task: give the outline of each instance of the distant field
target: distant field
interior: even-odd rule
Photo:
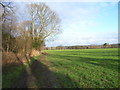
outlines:
[[[47,50],[45,51],[49,53],[46,60],[49,62],[50,62],[50,68],[52,68],[54,70],[55,74],[57,77],[58,82],[59,82],[61,87],[73,87],[90,88],[109,88],[113,87],[116,88],[119,86],[118,83],[118,60],[119,62],[118,55],[118,49],[116,48],[113,48],[109,49],[89,49],[71,50]]]

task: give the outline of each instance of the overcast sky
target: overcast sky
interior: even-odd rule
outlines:
[[[114,43],[118,43],[118,3],[116,2],[79,2],[46,2],[46,3],[52,10],[56,11],[61,20],[62,32],[62,34],[58,35],[55,41],[49,42],[46,43],[47,46],[56,46],[61,45],[65,46],[72,45],[84,45],[97,44],[101,44],[106,43],[106,42],[111,44]]]

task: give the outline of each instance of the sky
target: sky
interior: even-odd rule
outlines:
[[[118,3],[116,2],[79,2],[67,2],[55,3],[50,2],[52,3],[47,3],[47,5],[51,7],[51,9],[55,10],[59,16],[61,20],[62,30],[62,34],[58,36],[56,40],[55,41],[46,43],[48,47],[49,46],[56,46],[63,45],[61,46],[82,45],[86,45],[97,44],[102,45],[100,44],[108,43],[112,44],[114,43],[118,43]]]
[[[46,2],[46,3],[50,8],[56,12],[61,20],[61,25],[62,33],[56,37],[54,41],[50,41],[46,42],[46,46],[52,47],[61,45],[64,46],[81,45],[87,45],[96,44],[100,45],[106,43],[112,44],[117,43],[118,43],[118,3],[116,2]]]

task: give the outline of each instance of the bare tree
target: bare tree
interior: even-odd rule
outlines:
[[[14,12],[14,7],[12,3],[13,2],[0,2],[0,6],[1,8],[0,13],[1,11],[0,17],[2,17],[2,18],[3,23],[7,20],[5,19],[10,20],[10,18],[8,16],[13,14]]]
[[[29,4],[31,5],[27,5],[28,10],[30,17],[32,28],[31,26],[32,32],[32,38],[34,41],[35,33],[35,22],[37,18],[36,19],[37,10],[34,9],[36,9],[35,4]],[[31,7],[32,7],[32,8],[31,9]]]
[[[35,34],[32,35],[37,38],[38,40],[39,38],[39,44],[40,42],[39,48],[41,48],[43,44],[44,44],[46,40],[49,40],[49,38],[53,37],[61,32],[60,25],[60,20],[57,14],[55,14],[57,13],[53,11],[44,3],[42,3],[36,4],[35,3],[33,4],[28,5],[28,7],[29,13],[32,18],[32,25],[33,23],[32,28],[34,29],[33,32],[34,33],[35,29],[33,28],[36,28],[37,33],[36,37]]]
[[[17,29],[17,33],[18,33],[16,37],[16,46],[18,50],[17,52],[21,53],[22,56],[26,56],[24,57],[26,58],[28,63],[29,63],[29,59],[32,51],[32,40],[31,36],[32,38],[31,31],[31,22],[29,21],[24,21],[20,23],[19,22]]]
[[[60,20],[57,14],[49,8],[46,4],[42,3],[36,4],[30,4],[26,6],[28,6],[28,10],[29,14],[30,15],[29,20],[24,20],[20,22],[17,21],[16,15],[12,13],[14,10],[12,4],[13,3],[6,3],[0,2],[1,7],[3,7],[2,12],[3,12],[2,15],[3,19],[2,24],[3,28],[2,26],[3,41],[2,44],[5,51],[6,52],[13,52],[18,60],[22,63],[22,59],[18,57],[20,56],[20,54],[25,58],[27,59],[28,65],[29,63],[29,59],[31,55],[33,48],[36,48],[41,51],[42,47],[45,45],[45,41],[48,40],[61,32],[60,25]]]
[[[0,2],[0,6],[1,7],[0,11],[1,9],[0,13],[1,11],[0,17],[1,21],[0,22],[2,26],[1,30],[2,32],[2,47],[3,51],[9,53],[7,52],[11,52],[14,53],[18,61],[20,61],[22,63],[20,59],[17,55],[18,51],[17,53],[18,49],[16,41],[16,36],[19,35],[17,31],[16,32],[17,26],[17,20],[16,16],[14,12],[15,8],[15,5],[14,7],[12,2]]]
[[[0,5],[2,9],[1,10],[1,14],[0,19],[1,17],[1,23],[0,21],[2,28],[1,28],[3,41],[2,39],[3,42],[2,42],[4,49],[7,49],[7,53],[10,49],[11,40],[9,39],[12,39],[12,34],[11,34],[14,29],[14,23],[16,20],[15,21],[16,18],[14,12],[13,14],[14,8],[14,7],[11,2],[0,2]]]

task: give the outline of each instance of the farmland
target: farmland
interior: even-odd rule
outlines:
[[[57,78],[57,82],[59,82],[61,88],[62,87],[68,87],[72,88],[76,87],[85,88],[117,88],[118,86],[118,60],[119,62],[118,55],[118,48],[112,48],[110,49],[88,49],[70,50],[46,50],[46,51],[48,54],[46,58],[46,61],[50,63],[49,66],[50,69],[54,71],[54,75],[55,74]]]
[[[6,72],[4,73],[2,78],[4,79],[3,84],[3,88],[8,88],[12,87],[17,88],[61,88],[118,88],[119,84],[118,83],[118,61],[119,63],[118,54],[118,48],[104,49],[106,48],[102,49],[80,49],[74,50],[76,49],[66,50],[46,50],[42,51],[42,54],[37,56],[32,57],[30,62],[30,66],[26,65],[25,67],[18,66],[18,65],[13,67]],[[12,83],[11,81],[12,79]]]

